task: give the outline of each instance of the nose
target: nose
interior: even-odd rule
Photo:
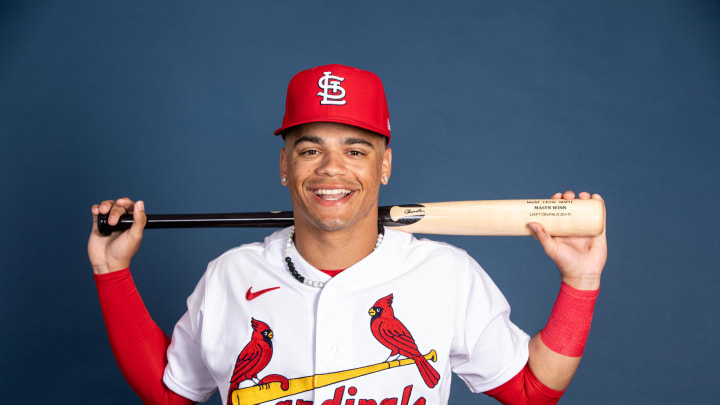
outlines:
[[[345,174],[345,168],[343,158],[343,153],[329,151],[324,154],[321,163],[317,170],[318,174],[330,176],[337,176]]]

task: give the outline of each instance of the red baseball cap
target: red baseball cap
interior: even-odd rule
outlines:
[[[362,128],[386,137],[389,144],[391,135],[389,113],[385,94],[380,78],[371,72],[339,64],[330,64],[302,71],[296,74],[289,83],[286,101],[286,110],[281,127],[273,133],[278,136],[291,127],[312,122],[330,122],[346,124]]]

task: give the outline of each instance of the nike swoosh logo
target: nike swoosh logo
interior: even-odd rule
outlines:
[[[278,286],[261,290],[253,292],[251,287],[247,290],[246,294],[246,298],[249,302],[250,301],[258,297],[263,294],[279,288],[281,288]]]

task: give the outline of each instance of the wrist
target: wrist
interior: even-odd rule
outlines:
[[[107,274],[127,269],[129,268],[129,263],[126,265],[119,264],[113,265],[104,264],[100,265],[92,265],[94,275],[100,275]]]
[[[109,269],[108,269],[107,265],[94,265],[93,263],[92,267],[94,275],[98,275],[110,273]]]
[[[101,274],[94,274],[94,278],[99,288],[100,284],[116,282],[119,280],[133,279],[129,268],[119,270]]]
[[[566,277],[562,277],[562,282],[573,288],[577,290],[598,290],[601,284],[601,280],[600,276],[584,276]]]

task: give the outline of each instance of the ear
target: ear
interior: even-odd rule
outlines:
[[[287,159],[286,152],[285,148],[281,148],[279,167],[280,175],[281,178],[287,178]]]
[[[383,185],[387,185],[389,181],[391,175],[392,159],[392,151],[389,147],[384,150],[383,155],[382,167],[381,172],[381,181]],[[384,180],[387,178],[389,180]]]

